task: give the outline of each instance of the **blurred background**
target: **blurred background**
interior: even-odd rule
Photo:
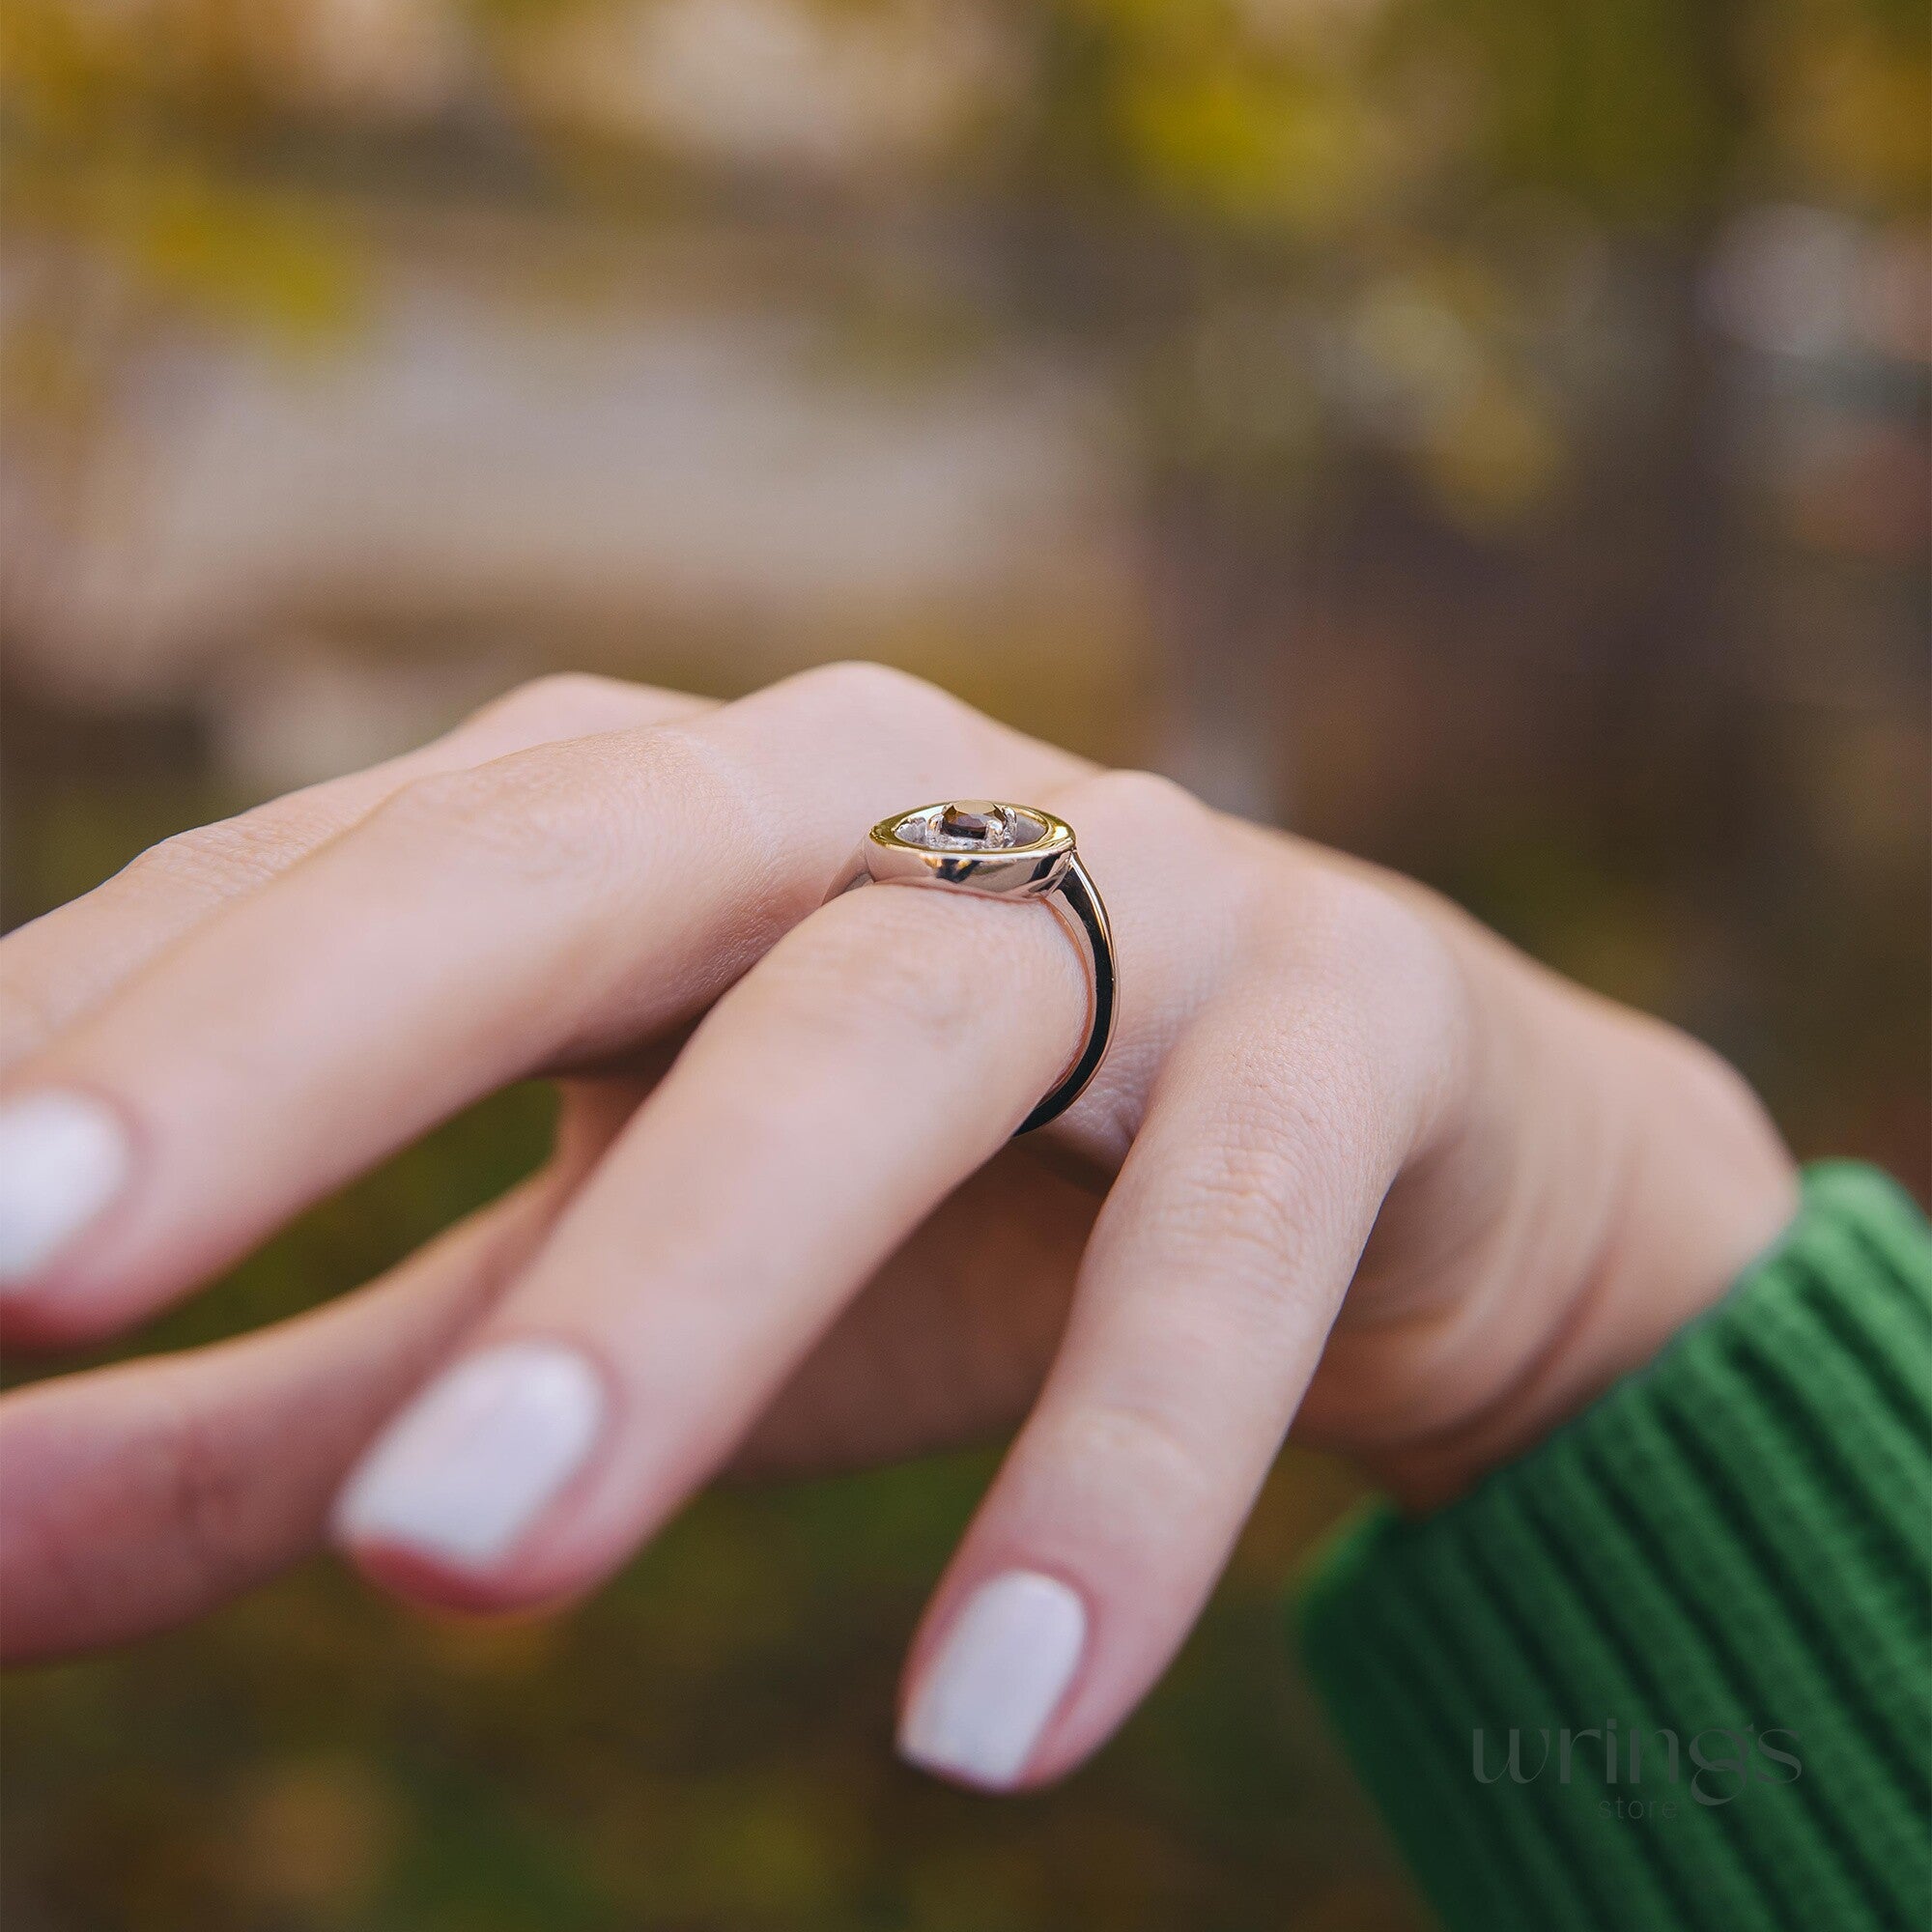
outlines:
[[[1801,1152],[1870,1156],[1927,1191],[1928,25],[1911,0],[9,0],[0,21],[0,524],[6,922],[58,904],[168,832],[415,742],[524,676],[571,666],[730,696],[829,656],[885,658],[1098,756],[1165,768],[1223,804],[1423,875],[1567,973],[1690,1025],[1747,1069]],[[1279,1604],[1298,1555],[1355,1494],[1346,1471],[1291,1450],[1202,1630],[1150,1706],[1094,1767],[1042,1801],[988,1805],[897,1771],[887,1748],[898,1651],[992,1454],[703,1502],[592,1605],[513,1629],[416,1620],[318,1563],[194,1630],[7,1686],[1,1907],[9,1932],[847,1928],[1399,1931],[1425,1923],[1286,1653]],[[540,1158],[548,1101],[521,1091],[484,1106],[323,1209],[134,1348],[181,1347],[306,1306],[361,1279]]]

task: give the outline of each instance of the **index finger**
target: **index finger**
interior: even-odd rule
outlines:
[[[464,769],[532,746],[622,726],[668,723],[707,710],[712,700],[595,676],[565,673],[533,681],[490,703],[440,737],[399,756],[277,798],[223,820],[180,833],[146,850],[97,888],[0,938],[0,1069],[42,1048],[167,947],[238,897],[258,889],[355,824],[410,782],[434,773]]]
[[[99,1335],[158,1305],[242,1253],[292,1213],[483,1093],[531,1072],[627,1047],[698,1012],[815,903],[867,825],[889,810],[946,789],[1039,790],[1084,769],[1078,760],[1001,728],[929,687],[873,667],[830,667],[677,726],[611,733],[414,782],[355,828],[188,935],[6,1084],[0,1129],[36,1159],[0,1164],[0,1278],[8,1334],[48,1341]],[[36,1238],[65,1217],[64,1241]]]

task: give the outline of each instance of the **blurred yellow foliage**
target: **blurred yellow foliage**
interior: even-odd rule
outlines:
[[[1314,237],[1341,226],[1375,193],[1375,122],[1360,103],[1305,71],[1260,69],[1223,51],[1183,73],[1136,72],[1124,92],[1122,120],[1155,198],[1163,204],[1244,224],[1280,226]]]
[[[78,417],[90,366],[58,341],[81,286],[134,327],[174,316],[291,345],[327,340],[353,327],[366,296],[361,222],[410,193],[420,156],[448,150],[462,180],[477,143],[565,197],[597,183],[647,220],[666,193],[731,195],[762,170],[778,187],[880,196],[1051,203],[1067,193],[1197,235],[1314,260],[1331,281],[1427,251],[1481,269],[1493,244],[1469,213],[1524,196],[1597,224],[1707,223],[1743,191],[1846,199],[1882,213],[1922,206],[1928,162],[1923,18],[1890,0],[1790,0],[1766,15],[1649,0],[1553,10],[1537,0],[13,0],[0,17],[0,207],[23,284],[6,347],[10,399],[56,421]],[[1559,439],[1499,320],[1461,317],[1482,380],[1431,411],[1411,445],[1419,475],[1479,521],[1533,499],[1554,472]],[[1287,375],[1272,384],[1288,419],[1312,420],[1310,396],[1289,403]]]
[[[1928,15],[1917,9],[1905,30],[1874,15],[1815,8],[1774,32],[1767,61],[1773,102],[1773,128],[1796,172],[1829,185],[1836,196],[1878,214],[1921,212],[1932,181],[1932,34],[1919,31]]]

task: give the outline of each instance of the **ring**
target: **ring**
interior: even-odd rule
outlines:
[[[1065,1111],[1088,1086],[1107,1053],[1115,1024],[1117,975],[1111,929],[1103,902],[1078,855],[1071,827],[1041,809],[983,800],[960,800],[925,806],[886,818],[870,830],[852,867],[828,897],[868,883],[927,886],[1001,899],[1042,899],[1068,928],[1086,954],[1090,989],[1089,1019],[1084,1043],[1068,1068],[1015,1130],[1017,1135],[1039,1128]]]

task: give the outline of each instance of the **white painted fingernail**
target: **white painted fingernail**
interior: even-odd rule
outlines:
[[[917,1765],[995,1788],[1011,1784],[1021,1773],[1078,1667],[1086,1635],[1086,1613],[1080,1597],[1063,1581],[1036,1573],[1015,1571],[983,1585],[961,1609],[912,1700],[898,1737],[901,1755]]]
[[[104,1103],[80,1094],[44,1092],[0,1104],[0,1291],[25,1281],[99,1212],[122,1187],[131,1165],[128,1133],[117,1115]]]
[[[481,1352],[440,1377],[390,1428],[355,1470],[336,1506],[335,1530],[345,1541],[396,1547],[469,1570],[486,1567],[504,1554],[580,1468],[601,1431],[605,1407],[603,1384],[588,1361],[575,1350],[552,1344],[518,1341]]]

